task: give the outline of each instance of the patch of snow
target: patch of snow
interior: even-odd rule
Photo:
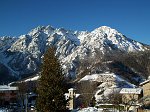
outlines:
[[[89,108],[84,108],[76,112],[102,112],[102,109],[100,109],[98,110],[97,108],[93,107],[87,107]]]
[[[90,80],[94,81],[97,80],[97,79],[99,75],[100,74],[94,74],[90,75],[87,75],[81,79],[79,80],[81,81],[85,81]]]
[[[142,85],[143,85],[149,82],[150,82],[150,78],[148,78],[148,79],[144,81],[141,83],[139,84]]]
[[[141,88],[122,88],[120,92],[122,94],[129,94],[127,93],[134,94],[141,94],[142,90]]]
[[[66,100],[69,99],[69,93],[65,93],[65,96]],[[81,94],[76,94],[75,98],[78,98],[80,95]]]
[[[26,79],[24,82],[33,81],[34,81],[38,80],[40,76],[39,75],[35,76],[36,77]]]

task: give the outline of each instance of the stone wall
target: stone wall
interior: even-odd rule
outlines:
[[[132,103],[135,104],[138,102],[139,96],[138,94],[122,94],[122,103],[129,103],[131,101],[136,101],[134,102]]]

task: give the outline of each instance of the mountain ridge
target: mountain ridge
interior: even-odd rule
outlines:
[[[62,64],[62,66],[66,75],[72,77],[76,77],[76,70],[79,64],[80,60],[84,59],[88,57],[93,57],[97,55],[97,54],[104,55],[104,54],[116,51],[126,52],[130,52],[143,51],[148,49],[149,48],[145,45],[139,42],[133,40],[127,37],[116,30],[106,26],[99,27],[94,30],[90,32],[84,31],[77,31],[67,30],[63,28],[54,28],[49,25],[50,26],[40,26],[36,28],[31,30],[28,34],[19,36],[18,38],[10,37],[4,37],[0,38],[0,46],[2,46],[0,49],[0,63],[4,64],[12,73],[11,75],[13,75],[20,78],[25,74],[31,74],[38,71],[39,69],[40,63],[41,65],[43,55],[47,48],[51,46],[55,46],[56,48],[56,54],[59,58]]]

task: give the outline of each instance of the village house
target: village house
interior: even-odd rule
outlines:
[[[126,111],[129,111],[138,112],[139,108],[140,104],[139,106],[139,101],[143,96],[143,92],[142,88],[122,88],[120,92],[121,95],[122,93],[122,104],[124,104]]]
[[[142,87],[143,91],[143,96],[145,97],[146,96],[150,96],[150,76],[149,79],[141,83],[140,82],[140,87]]]
[[[150,76],[147,80],[141,83],[140,82],[140,86],[143,90],[143,98],[141,99],[141,103],[144,109],[149,109],[150,112]]]
[[[135,104],[139,102],[137,101],[143,97],[143,92],[142,88],[122,88],[120,92],[121,95],[122,93],[122,103],[127,104]]]
[[[10,105],[8,104],[17,102],[17,99],[18,87],[13,87],[15,86],[11,87],[13,86],[4,85],[0,85],[0,104],[1,106],[6,105]]]

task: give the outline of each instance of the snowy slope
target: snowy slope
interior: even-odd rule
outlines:
[[[27,34],[25,35],[21,35],[21,36],[17,38],[5,37],[1,37],[0,40],[0,62],[7,66],[12,73],[18,77],[22,76],[26,74],[30,74],[36,72],[38,69],[41,63],[42,59],[42,57],[47,48],[51,46],[55,46],[56,48],[56,54],[59,58],[62,63],[64,69],[67,76],[75,77],[76,75],[76,70],[78,66],[80,60],[89,57],[94,56],[98,53],[97,52],[103,55],[104,54],[109,52],[118,51],[128,52],[143,51],[147,48],[142,44],[138,42],[132,40],[126,37],[122,34],[120,33],[116,30],[106,26],[103,26],[96,29],[91,32],[83,31],[75,31],[67,30],[63,28],[54,28],[50,26],[40,26],[32,30]]]
[[[115,93],[120,91],[122,87],[123,88],[133,88],[137,87],[133,84],[132,84],[118,75],[114,73],[102,73],[100,74],[93,74],[84,76],[83,78],[79,80],[79,82],[86,81],[92,81],[101,82],[101,84],[97,87],[97,91],[95,93],[95,97],[97,101],[101,100],[104,96],[107,97],[108,95],[113,93],[114,91]]]
[[[10,37],[4,36],[5,37],[0,37],[0,52],[2,52],[6,50],[11,47],[11,45],[18,39],[14,37]]]
[[[118,75],[114,73],[102,73],[100,74],[93,74],[84,76],[83,78],[79,80],[79,82],[82,81],[93,81],[102,82],[106,82],[104,83],[109,82],[109,84],[112,80],[112,82],[116,82],[116,85],[114,85],[119,87],[120,86],[119,83],[125,82],[124,83],[124,85],[130,87],[128,88],[134,87],[136,86],[132,84],[127,81],[126,80],[122,78]],[[101,86],[103,83],[99,86],[103,87]],[[118,83],[118,86],[117,84]]]

